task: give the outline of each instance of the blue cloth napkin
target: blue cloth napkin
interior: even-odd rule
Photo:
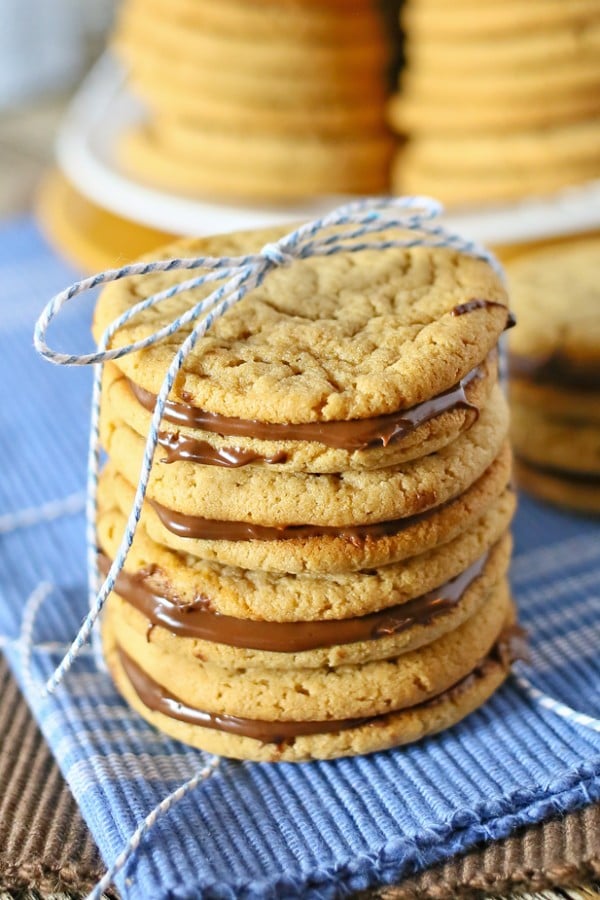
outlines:
[[[358,758],[293,766],[224,762],[216,771],[151,829],[116,881],[125,898],[325,898],[342,897],[376,883],[397,880],[481,842],[506,836],[516,828],[600,799],[600,734],[539,705],[512,678],[485,707],[446,733],[408,748]],[[167,794],[205,766],[206,756],[154,731],[122,703],[108,676],[95,668],[92,653],[85,653],[55,695],[42,698],[24,669],[22,645],[18,641],[25,600],[42,580],[55,585],[34,626],[33,676],[48,677],[86,613],[84,525],[80,493],[84,485],[91,374],[86,371],[56,368],[37,358],[30,341],[34,320],[49,296],[73,280],[74,273],[57,260],[29,219],[0,227],[0,462],[0,629],[4,650],[108,865],[114,862],[136,827]],[[534,647],[532,666],[522,670],[540,690],[589,716],[600,717],[600,531],[593,521],[563,514],[522,497],[515,528],[514,590]],[[90,346],[91,299],[68,308],[49,336],[53,346],[81,352]],[[52,506],[45,509],[46,521],[32,525],[30,515],[12,516],[73,495],[62,516],[54,519]]]

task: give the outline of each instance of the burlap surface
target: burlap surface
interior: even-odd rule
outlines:
[[[103,874],[103,864],[72,797],[32,718],[4,661],[0,658],[0,889],[11,891],[35,889],[43,893],[65,892],[84,895]],[[441,865],[393,887],[383,888],[362,896],[390,900],[445,899],[504,893],[511,890],[533,890],[555,885],[574,885],[600,875],[600,808],[599,804],[542,825],[524,829],[510,838]]]

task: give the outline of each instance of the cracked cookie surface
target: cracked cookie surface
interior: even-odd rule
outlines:
[[[276,423],[326,421],[371,417],[410,407],[448,389],[489,354],[507,323],[506,292],[488,263],[442,249],[414,248],[339,254],[296,261],[269,274],[263,283],[217,321],[188,357],[170,398],[219,414]],[[93,335],[98,339],[108,324],[142,298],[190,277],[187,271],[136,276],[106,287],[97,303]],[[267,230],[180,242],[162,249],[160,256],[235,255],[257,252],[263,245],[282,236],[287,229]],[[152,347],[115,361],[121,371],[146,390],[158,393],[167,368],[189,327]],[[169,299],[136,317],[115,335],[112,346],[120,346],[148,336],[208,294],[208,286]],[[475,298],[492,303],[459,315],[452,312]]]

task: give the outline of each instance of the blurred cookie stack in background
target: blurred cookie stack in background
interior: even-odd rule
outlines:
[[[129,69],[132,89],[147,107],[147,119],[124,134],[118,155],[125,170],[148,183],[192,196],[279,202],[318,195],[379,193],[387,190],[393,141],[385,122],[385,103],[390,52],[381,13],[373,0],[353,0],[350,11],[345,0],[332,0],[324,5],[311,0],[251,2],[247,0],[130,0],[124,4],[112,45]]]
[[[401,90],[390,103],[390,121],[397,132],[408,139],[394,160],[393,185],[396,194],[428,193],[451,205],[511,200],[532,195],[542,195],[598,177],[600,165],[600,0],[509,0],[500,4],[492,0],[408,0],[403,9],[406,67],[401,76]]]
[[[513,443],[517,460],[516,470],[522,486],[544,499],[579,510],[600,513],[600,238],[544,249],[515,260],[509,268],[512,301],[520,325],[510,336],[510,359]]]

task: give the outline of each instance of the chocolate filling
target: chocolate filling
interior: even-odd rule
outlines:
[[[425,511],[411,516],[377,523],[347,526],[303,525],[267,526],[249,522],[215,520],[184,514],[167,508],[152,499],[148,499],[163,525],[170,531],[180,537],[205,540],[224,540],[231,541],[304,539],[322,536],[330,536],[353,541],[361,541],[367,539],[376,539],[396,534],[440,511],[453,501],[448,501]]]
[[[295,424],[267,423],[256,420],[246,420],[204,411],[184,403],[167,401],[163,418],[174,424],[216,433],[222,436],[240,436],[263,440],[317,442],[332,448],[353,451],[363,450],[380,444],[384,447],[405,437],[418,427],[445,412],[463,408],[478,415],[479,409],[466,397],[466,388],[477,379],[483,377],[484,365],[478,365],[463,377],[460,382],[448,390],[409,409],[371,418],[342,421],[325,421]],[[253,453],[246,457],[247,452],[235,447],[218,449],[205,442],[178,435],[168,439],[166,432],[161,432],[159,442],[170,451],[164,462],[172,462],[178,459],[191,459],[208,464],[234,466],[260,459],[268,463],[285,461],[279,454],[272,458]],[[128,379],[129,386],[137,401],[148,410],[153,411],[157,397]]]
[[[241,448],[235,447],[216,447],[205,441],[199,440],[177,432],[170,432],[160,431],[158,437],[158,444],[167,450],[167,455],[160,461],[164,463],[172,463],[178,461],[187,461],[207,465],[213,465],[228,468],[238,468],[257,461],[267,464],[285,463],[287,459],[287,453],[281,451],[269,456]]]
[[[526,466],[534,470],[547,475],[577,484],[595,486],[600,486],[600,473],[591,473],[574,471],[554,466],[539,464],[517,454],[516,458]]]
[[[155,681],[118,645],[119,658],[124,671],[138,697],[148,709],[187,723],[254,739],[266,744],[282,744],[299,736],[332,733],[359,727],[365,724],[383,725],[393,713],[367,717],[320,721],[268,721],[206,712],[189,706]],[[517,626],[510,626],[502,632],[490,653],[467,676],[445,691],[425,702],[408,708],[413,711],[424,709],[459,696],[467,690],[479,679],[499,665],[506,668],[523,654],[524,632]]]
[[[509,370],[511,377],[528,381],[534,384],[570,388],[586,392],[600,391],[600,366],[589,366],[585,371],[575,365],[566,357],[557,351],[541,357],[527,356],[511,353],[509,357]]]
[[[465,390],[475,380],[483,376],[484,366],[479,364],[463,377],[456,385],[436,396],[405,410],[366,419],[301,423],[267,423],[256,420],[247,420],[208,412],[183,402],[167,401],[162,418],[176,425],[203,430],[225,436],[242,436],[260,440],[317,442],[332,448],[350,451],[360,451],[379,445],[384,447],[403,438],[420,426],[446,412],[462,408],[478,413],[478,408],[468,400]],[[216,448],[207,442],[177,433],[161,432],[158,441],[168,452],[162,461],[166,463],[183,460],[232,468],[258,461],[268,464],[285,463],[287,456],[282,452],[268,456],[235,447]],[[507,311],[507,329],[515,324],[514,317],[502,303],[482,299],[474,299],[454,307],[450,314],[460,316],[477,309],[497,307]],[[156,396],[127,378],[131,391],[138,402],[151,412],[155,409]]]
[[[504,310],[507,315],[507,326],[512,327],[508,323],[513,321],[514,317],[505,305],[499,302],[483,299],[475,298],[458,305],[451,310],[451,315],[456,316],[461,316],[478,309],[498,308]]]
[[[116,579],[115,591],[148,619],[151,624],[165,628],[177,636],[198,638],[231,646],[258,650],[291,653],[344,644],[373,640],[396,634],[418,625],[427,625],[457,606],[465,592],[483,571],[490,553],[486,552],[482,557],[453,579],[415,599],[368,615],[339,620],[327,620],[304,622],[269,622],[235,618],[210,611],[205,597],[190,604],[182,604],[154,591],[147,583],[148,573],[142,572],[132,575],[122,571]],[[101,571],[106,575],[110,567],[110,559],[100,554],[99,561]]]

